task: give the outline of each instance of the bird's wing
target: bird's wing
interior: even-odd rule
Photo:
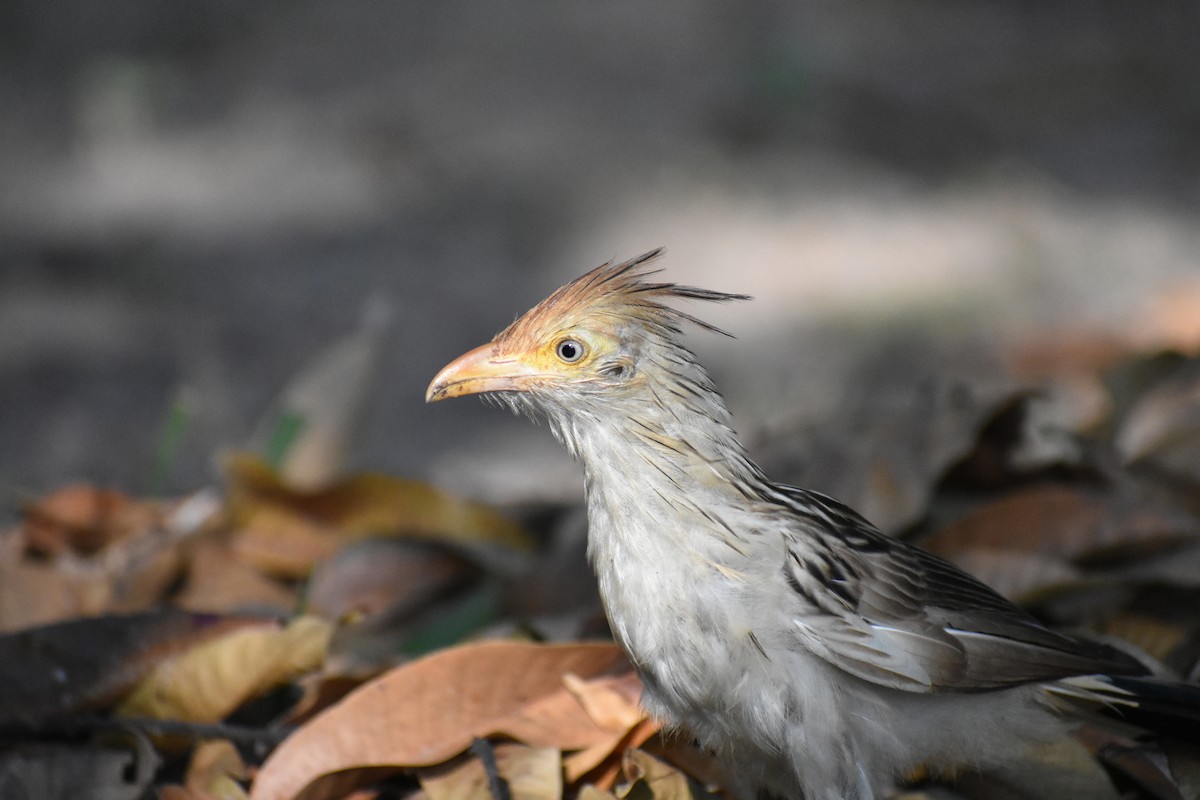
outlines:
[[[1136,660],[1106,645],[1080,640],[1051,631],[985,585],[936,556],[884,535],[850,509],[822,495],[789,487],[780,487],[774,500],[784,506],[792,534],[789,538],[783,576],[798,596],[793,618],[800,643],[808,650],[851,674],[878,684],[913,692],[973,692],[1085,674],[1144,675],[1145,669]]]

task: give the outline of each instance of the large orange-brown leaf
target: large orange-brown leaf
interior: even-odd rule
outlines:
[[[463,751],[473,739],[498,733],[528,744],[578,750],[612,738],[615,732],[597,722],[562,680],[569,673],[586,680],[630,670],[621,649],[611,644],[542,645],[518,642],[482,642],[443,651],[398,668],[357,689],[339,703],[323,712],[286,740],[264,764],[250,792],[253,800],[292,800],[319,777],[344,770],[378,766],[425,766],[438,764]]]

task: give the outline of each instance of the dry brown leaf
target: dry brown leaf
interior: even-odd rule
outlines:
[[[451,590],[479,576],[480,570],[462,557],[426,542],[373,538],[350,543],[317,567],[308,586],[307,599],[312,612],[330,619],[340,619],[351,613],[367,616],[384,613],[393,620],[414,612],[449,594]]]
[[[1096,376],[1130,354],[1132,345],[1125,338],[1103,330],[1074,328],[1061,328],[1036,331],[1026,338],[1008,344],[1001,353],[1005,364],[1015,376],[1023,380],[1034,381],[1079,375]]]
[[[535,747],[502,742],[493,747],[496,771],[507,784],[511,797],[523,800],[560,800],[563,789],[561,770],[561,751],[552,747]],[[480,759],[473,756],[458,760],[448,765],[421,770],[418,774],[420,784],[430,800],[494,800],[489,787],[489,777]]]
[[[439,652],[389,672],[354,691],[341,702],[322,713],[282,743],[262,767],[251,789],[254,800],[290,800],[324,774],[370,766],[425,766],[440,763],[463,751],[473,739],[499,733],[528,744],[578,750],[612,737],[613,732],[598,726],[562,684],[562,676],[568,672],[585,678],[616,674],[629,669],[621,650],[613,644],[540,645],[520,642],[482,642]]]
[[[1128,461],[1142,463],[1150,462],[1161,469],[1196,481],[1200,480],[1200,362],[1190,360],[1179,364],[1173,373],[1147,388],[1134,402],[1121,419],[1114,438],[1117,448]]]
[[[684,774],[674,767],[639,749],[632,749],[625,752],[623,760],[623,772],[627,780],[616,788],[616,795],[621,798],[649,798],[653,800],[699,800],[699,798],[709,797],[708,793],[695,787]],[[648,790],[648,796],[644,790]]]
[[[586,775],[591,777],[592,782],[607,788],[614,782],[619,768],[619,757],[624,750],[640,746],[658,731],[660,723],[649,718],[639,702],[642,685],[636,674],[630,672],[623,675],[597,678],[586,682],[573,675],[564,675],[564,685],[577,699],[596,723],[614,732],[612,737],[570,754],[564,761],[564,770],[568,781],[573,783]]]
[[[1163,755],[1153,743],[1139,743],[1128,739],[1119,734],[1095,727],[1085,726],[1076,733],[1076,737],[1095,763],[1104,765],[1110,773],[1123,775],[1131,783],[1141,787],[1145,792],[1137,795],[1162,800],[1189,800],[1180,791]]]
[[[1187,680],[1200,658],[1200,589],[1159,583],[1154,583],[1142,587],[1134,594],[1125,593],[1118,611],[1103,616],[1095,626],[1100,633],[1120,638],[1133,644]],[[1092,601],[1088,605],[1093,607],[1097,604]]]
[[[135,500],[118,492],[102,490],[90,485],[78,484],[65,487],[24,507],[25,518],[23,525],[28,547],[38,553],[54,556],[68,552],[89,555],[126,536],[162,525],[163,515],[159,504]]]
[[[853,387],[837,408],[837,413],[799,427],[777,429],[756,448],[766,472],[785,482],[823,492],[856,509],[886,533],[895,534],[925,515],[935,485],[948,470],[977,448],[980,432],[1024,397],[990,350],[972,344],[947,353],[917,342],[898,343],[859,365],[847,385]]]
[[[1131,643],[1160,662],[1165,662],[1174,650],[1187,641],[1188,637],[1195,632],[1195,625],[1190,626],[1135,612],[1123,612],[1107,618],[1097,625],[1098,632],[1117,637]]]
[[[689,737],[683,737],[671,732],[660,731],[640,746],[641,749],[674,766],[700,784],[707,787],[717,787],[727,782],[727,776],[722,770],[724,765],[715,758],[712,753],[702,749],[697,741]]]
[[[1062,558],[1078,564],[1117,561],[1130,554],[1154,554],[1198,539],[1197,521],[1187,516],[1157,509],[1138,499],[1120,497],[1095,491],[1052,485],[1044,485],[1021,490],[988,504],[920,542],[924,548],[953,560],[956,554],[973,550],[1012,551]]]
[[[245,524],[234,530],[230,545],[231,552],[236,559],[253,568],[269,575],[284,579],[297,580],[308,577],[316,564],[332,556],[343,543],[335,530],[282,506],[266,505],[257,509],[247,517]]]
[[[1195,352],[1200,346],[1200,279],[1191,276],[1183,279],[1178,279],[1158,294],[1152,301],[1152,310],[1139,321],[1139,334],[1146,347],[1173,347],[1183,351]]]
[[[94,557],[85,559],[68,553],[49,564],[25,559],[0,565],[0,630],[15,630],[77,617],[141,611],[158,605],[176,580],[182,566],[182,558],[175,542],[166,534],[159,532],[147,536],[131,537],[114,544]]]
[[[578,800],[618,800],[617,795],[599,788],[590,784],[582,787],[576,796]]]
[[[0,630],[13,630],[81,616],[140,611],[160,604],[176,582],[183,565],[182,544],[197,533],[206,521],[202,499],[198,495],[171,506],[121,500],[120,509],[104,517],[107,532],[116,531],[104,546],[85,555],[68,546],[48,561],[29,542],[30,524],[22,525],[0,538]],[[87,497],[95,493],[85,488],[56,496]],[[49,507],[69,518],[70,514],[57,501]]]
[[[621,758],[626,750],[640,746],[652,738],[659,732],[661,725],[658,721],[651,718],[644,718],[623,736],[615,734],[590,746],[572,753],[564,759],[564,773],[569,783],[574,783],[585,778],[594,785],[607,789],[614,785],[621,769]]]
[[[1200,747],[1193,743],[1167,741],[1160,744],[1167,759],[1169,769],[1176,781],[1180,792],[1185,797],[1195,798],[1200,796]]]
[[[300,698],[293,706],[286,716],[286,723],[293,725],[301,724],[342,699],[365,682],[366,677],[335,674],[328,674],[329,666],[328,661],[324,671],[304,676],[296,681],[302,693]]]
[[[297,600],[295,591],[268,577],[235,557],[229,544],[224,541],[210,539],[196,544],[192,551],[186,584],[181,592],[173,598],[174,605],[194,611],[231,612],[250,609],[284,612],[295,608]]]
[[[412,535],[468,545],[483,542],[520,550],[531,549],[531,540],[519,526],[485,506],[449,495],[425,483],[374,473],[364,473],[321,490],[301,491],[286,486],[275,472],[262,460],[245,454],[235,454],[225,460],[229,483],[229,501],[235,524],[240,527],[253,527],[257,517],[267,509],[281,510],[351,538],[384,535]]]
[[[587,681],[569,673],[563,676],[563,684],[576,698],[595,722],[602,727],[617,730],[629,730],[646,716],[639,704],[639,700],[642,684],[632,672],[622,676],[606,677]]]
[[[24,553],[24,528],[5,536],[0,548],[0,630],[14,630],[82,616],[143,610],[159,604],[178,576],[182,565],[178,538],[168,529],[151,527],[123,536],[94,554],[82,555],[68,549],[49,561]]]
[[[329,622],[313,617],[299,617],[283,628],[273,624],[264,624],[234,631],[214,640],[202,643],[183,654],[160,664],[120,705],[117,713],[132,717],[168,718],[197,722],[217,722],[248,699],[319,667],[324,659],[333,628]]]
[[[139,611],[158,605],[176,582],[183,567],[183,558],[178,541],[169,531],[158,529],[145,535],[130,537],[114,544],[87,562],[65,559],[60,560],[59,567],[75,578],[84,589],[84,614]]]
[[[0,632],[7,632],[47,625],[68,618],[82,616],[85,605],[84,589],[79,583],[52,564],[22,559],[20,555],[9,557],[6,552],[0,556]]]

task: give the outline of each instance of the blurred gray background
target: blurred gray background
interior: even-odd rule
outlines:
[[[471,400],[425,408],[423,387],[444,362],[486,339],[560,283],[594,265],[664,245],[669,279],[758,296],[756,303],[699,312],[738,335],[734,341],[694,337],[748,434],[788,417],[826,414],[844,394],[849,362],[898,339],[1010,341],[1099,329],[1150,342],[1188,328],[1190,302],[1200,303],[1200,6],[1186,1],[1151,4],[1006,2],[458,3],[131,0],[117,4],[8,0],[0,5],[0,486],[23,493],[82,478],[134,492],[187,490],[212,480],[214,452],[246,443],[287,381],[327,344],[355,330],[373,297],[392,311],[351,464],[429,478],[478,496],[577,493],[578,479],[547,435]],[[150,478],[172,409],[185,408],[187,423],[163,481]]]

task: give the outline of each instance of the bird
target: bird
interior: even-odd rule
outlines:
[[[583,468],[589,557],[613,636],[626,652],[644,685],[643,702],[651,713],[689,733],[728,767],[728,791],[736,797],[870,800],[890,796],[910,775],[995,772],[1018,797],[1116,797],[1104,772],[1091,761],[1056,780],[1024,777],[1021,765],[1036,755],[1080,761],[1072,730],[1096,708],[1153,714],[1138,698],[1158,686],[1143,661],[1109,644],[1057,632],[949,562],[880,531],[851,508],[820,493],[774,482],[753,462],[735,432],[723,397],[683,339],[686,326],[724,333],[679,306],[686,301],[725,302],[751,298],[657,280],[659,249],[624,262],[607,262],[559,288],[493,338],[446,365],[427,387],[426,402],[483,394],[547,425]]]

